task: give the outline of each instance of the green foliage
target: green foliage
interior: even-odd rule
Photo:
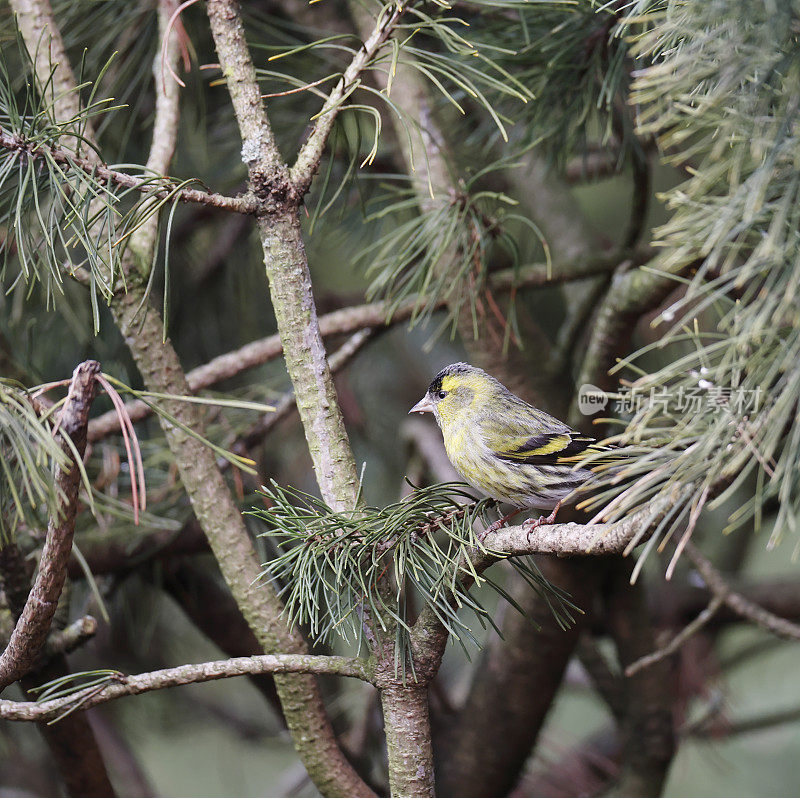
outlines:
[[[616,496],[611,516],[620,516],[679,485],[682,497],[660,531],[671,535],[688,512],[696,515],[707,501],[711,508],[734,496],[738,486],[751,483],[755,491],[731,515],[729,529],[752,520],[759,527],[767,500],[778,498],[778,509],[769,544],[774,546],[786,531],[798,537],[800,512],[800,311],[800,176],[799,169],[800,54],[796,39],[800,10],[798,2],[748,3],[735,0],[698,3],[670,1],[658,4],[641,18],[644,28],[635,47],[654,64],[637,75],[632,98],[639,104],[641,133],[656,135],[668,161],[687,166],[690,177],[665,196],[673,217],[656,234],[663,253],[654,266],[672,271],[689,262],[698,266],[682,297],[655,321],[665,330],[657,345],[674,353],[667,365],[654,373],[642,373],[634,387],[646,396],[652,391],[700,395],[698,412],[678,412],[659,403],[643,405],[619,439],[639,458],[629,473],[635,485],[611,484],[600,496],[604,501]]]
[[[389,316],[403,303],[411,299],[417,301],[411,323],[426,322],[443,301],[448,304],[448,316],[443,324],[451,323],[455,333],[455,325],[462,308],[468,308],[475,322],[476,333],[478,316],[488,312],[485,303],[490,267],[498,261],[509,262],[514,270],[522,266],[517,240],[517,228],[530,231],[548,251],[541,232],[531,220],[515,211],[517,202],[503,193],[478,189],[478,185],[488,172],[498,170],[494,164],[463,183],[461,191],[450,196],[438,196],[428,202],[422,212],[418,212],[418,201],[412,188],[393,192],[398,197],[367,217],[368,224],[390,219],[386,233],[364,249],[358,256],[372,280],[368,293],[369,298],[381,297],[387,299]],[[508,306],[506,327],[507,339],[516,328],[513,301]]]
[[[40,703],[61,698],[69,698],[58,715],[48,722],[48,726],[54,724],[70,715],[81,707],[85,702],[104,690],[107,686],[124,680],[125,676],[121,672],[111,669],[98,669],[90,671],[71,673],[31,689],[31,693],[38,694],[36,700]]]
[[[34,77],[29,55],[21,47],[21,57],[30,76],[21,93],[14,90],[5,58],[0,58],[0,128],[14,143],[5,147],[0,162],[0,223],[8,233],[0,245],[3,259],[0,275],[11,291],[18,281],[43,283],[49,305],[55,292],[63,293],[64,275],[76,276],[89,284],[96,329],[99,324],[98,301],[109,299],[122,279],[121,259],[131,234],[149,217],[159,211],[184,184],[175,184],[161,176],[149,174],[140,167],[128,168],[128,173],[140,178],[143,186],[166,191],[164,198],[144,195],[137,189],[121,186],[100,177],[75,150],[90,151],[94,146],[83,137],[88,122],[113,108],[108,99],[94,100],[94,89],[76,117],[56,122],[50,82],[54,72],[43,86]],[[75,91],[92,88],[84,82]]]
[[[335,512],[317,498],[273,483],[263,491],[272,507],[251,511],[272,528],[265,534],[277,541],[281,553],[265,564],[264,576],[279,583],[288,623],[305,625],[314,641],[329,641],[337,635],[352,643],[361,644],[365,615],[377,629],[396,631],[398,667],[405,668],[414,605],[418,599],[433,610],[439,620],[463,647],[468,640],[478,644],[469,626],[457,610],[470,609],[480,624],[494,624],[490,614],[470,592],[471,584],[486,584],[509,598],[498,584],[474,569],[470,555],[477,543],[472,527],[476,522],[487,523],[493,500],[478,500],[459,483],[446,483],[416,489],[404,499],[384,508],[360,507],[350,512]],[[545,581],[534,564],[511,559],[512,564],[548,602],[560,624],[567,626],[572,620],[570,601],[559,590]]]
[[[18,270],[16,279],[30,283],[38,280],[46,285],[48,300],[54,290],[61,290],[62,270],[73,272],[86,263],[97,291],[108,295],[118,273],[113,221],[117,199],[111,191],[84,170],[56,160],[51,150],[64,139],[81,143],[86,122],[110,107],[108,101],[92,99],[77,117],[60,123],[55,122],[52,103],[45,99],[46,94],[52,94],[52,75],[42,86],[32,76],[20,93],[14,90],[5,56],[0,58],[0,128],[15,139],[15,147],[4,149],[0,163],[0,223],[8,231],[2,243],[3,263],[1,275],[9,280],[9,258],[13,253]],[[34,70],[28,53],[21,45],[19,54],[28,74]],[[76,262],[73,258],[76,251],[81,253]]]
[[[19,525],[35,526],[41,524],[43,511],[52,517],[57,514],[61,497],[54,481],[55,466],[66,466],[71,462],[52,433],[53,415],[40,416],[26,391],[8,381],[0,380],[0,544],[13,539]]]

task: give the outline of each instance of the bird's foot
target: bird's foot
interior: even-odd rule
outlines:
[[[498,531],[500,529],[511,519],[521,512],[521,509],[517,509],[494,522],[483,530],[477,536],[478,541],[482,542],[488,535]]]
[[[548,516],[541,516],[537,519],[528,519],[521,524],[526,531],[528,540],[530,540],[530,536],[533,530],[538,527],[544,525],[550,525],[554,523],[558,511],[561,505],[561,501],[559,501]]]

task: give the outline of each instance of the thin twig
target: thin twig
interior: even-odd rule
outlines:
[[[775,711],[727,722],[722,728],[709,728],[708,724],[693,724],[681,732],[681,736],[704,739],[710,738],[719,739],[727,739],[733,736],[752,733],[774,728],[779,725],[795,723],[800,719],[800,707],[791,707],[791,708]]]
[[[779,617],[759,606],[731,588],[722,575],[714,566],[690,541],[685,547],[685,555],[695,566],[711,592],[722,600],[733,612],[772,633],[784,638],[794,640],[800,640],[800,625]]]
[[[46,721],[57,717],[79,702],[82,710],[126,696],[139,694],[170,687],[253,674],[280,673],[333,674],[371,681],[371,676],[362,659],[334,656],[280,654],[237,658],[187,665],[129,676],[122,676],[98,690],[95,686],[85,688],[67,696],[40,702],[21,702],[9,700],[0,700],[0,718],[17,721]]]
[[[724,602],[723,598],[715,595],[705,609],[692,621],[688,624],[664,646],[650,654],[642,657],[629,665],[625,670],[625,676],[630,677],[649,666],[665,659],[673,654],[691,637],[706,625],[714,616]]]
[[[73,622],[63,629],[53,633],[48,637],[45,648],[45,653],[49,656],[56,654],[68,654],[83,645],[97,633],[98,621],[92,615],[86,615]]]

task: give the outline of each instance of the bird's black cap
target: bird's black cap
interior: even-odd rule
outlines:
[[[428,391],[433,394],[437,392],[441,389],[443,380],[446,376],[450,376],[459,373],[465,373],[475,371],[475,368],[464,362],[459,362],[450,365],[443,369],[435,376],[430,385]]]

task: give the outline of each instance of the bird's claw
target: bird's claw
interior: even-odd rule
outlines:
[[[537,519],[530,519],[530,518],[523,522],[522,526],[526,531],[528,541],[530,541],[530,536],[533,530],[538,527],[544,525],[550,525],[554,523],[562,502],[560,500],[548,516],[541,516]]]
[[[485,537],[492,533],[496,532],[504,526],[512,518],[518,514],[521,510],[517,509],[494,522],[477,535],[477,541],[482,542]]]
[[[505,522],[505,519],[501,518],[490,525],[480,532],[478,533],[477,538],[478,542],[483,542],[486,536],[493,533],[498,531],[502,527]]]
[[[530,541],[530,536],[533,530],[538,527],[549,522],[549,517],[541,516],[537,519],[530,518],[525,520],[522,525],[523,529],[525,529],[528,541]]]

